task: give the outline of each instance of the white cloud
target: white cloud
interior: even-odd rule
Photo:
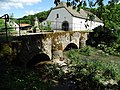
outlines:
[[[41,11],[36,11],[32,10],[30,11],[25,11],[25,15],[33,15]]]
[[[24,8],[25,5],[30,5],[38,3],[42,1],[43,0],[0,0],[0,10],[5,9],[18,8]]]
[[[118,2],[119,5],[120,1],[120,0]]]

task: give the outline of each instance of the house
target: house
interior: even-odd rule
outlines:
[[[95,15],[90,12],[86,11],[87,10],[80,9],[80,10],[78,13],[77,10],[73,9],[73,7],[71,6],[66,6],[68,5],[64,2],[61,2],[60,4],[52,9],[47,18],[43,23],[42,21],[42,25],[47,26],[47,22],[51,22],[51,26],[53,30],[60,30],[69,31],[67,30],[72,31],[76,31],[87,30],[91,30],[101,25],[103,26],[104,25],[102,21]],[[91,21],[88,16],[91,16],[89,15],[94,16],[94,19]]]
[[[20,30],[30,30],[32,26],[33,25],[27,24],[23,23],[25,24],[20,24]]]
[[[9,28],[10,27],[14,30],[18,32],[19,32],[19,25],[17,23],[10,19],[8,23],[9,24]]]

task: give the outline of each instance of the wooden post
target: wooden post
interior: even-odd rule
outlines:
[[[7,43],[8,42],[8,38],[7,29],[7,23],[9,20],[9,15],[7,14],[4,15],[5,19],[5,26],[6,38]]]
[[[19,21],[19,37],[20,35],[20,19],[18,19]]]
[[[7,29],[7,25],[6,16],[5,18],[5,27],[6,37],[6,41],[8,41]]]

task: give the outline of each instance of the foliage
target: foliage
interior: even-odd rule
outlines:
[[[98,47],[98,49],[100,49],[104,51],[106,53],[110,54],[111,55],[120,56],[119,48],[120,46],[119,44],[114,44],[113,46],[109,46],[109,48],[107,45],[103,44],[99,44]]]
[[[103,21],[105,26],[103,27],[105,31],[104,30],[103,34],[106,34],[106,32],[112,34],[110,36],[116,36],[116,39],[114,39],[116,43],[120,43],[119,39],[120,40],[119,34],[120,36],[120,11],[119,13],[120,9],[120,4],[115,4],[111,2],[108,2],[110,3],[102,8],[103,9],[101,13],[101,18]],[[95,13],[99,18],[100,13],[99,15],[99,6],[98,8],[93,10],[94,11],[94,15]],[[108,29],[108,30],[105,29],[109,28]],[[111,39],[113,37],[109,38]],[[111,33],[112,32],[114,33]]]
[[[46,11],[40,12],[34,15],[32,15],[24,16],[24,17],[20,19],[20,23],[25,23],[29,24],[34,25],[34,20],[36,16],[38,18],[40,22],[46,19],[50,11],[49,9],[48,11]]]
[[[120,12],[120,4],[115,4],[109,3],[104,9],[104,11],[102,13],[102,20],[104,21],[105,25],[105,27],[107,27],[114,30],[119,30],[120,28],[120,14],[119,16]]]
[[[49,22],[48,20],[46,26],[41,25],[43,24],[40,25],[40,29],[41,31],[44,30],[51,31],[52,29],[50,20]]]
[[[73,49],[69,51],[67,51],[67,54],[69,58],[71,63],[67,63],[62,65],[57,64],[41,65],[37,66],[37,69],[43,79],[45,79],[45,81],[50,83],[50,84],[54,85],[55,88],[58,88],[62,90],[64,88],[70,89],[71,90],[71,88],[77,90],[75,89],[86,90],[86,89],[93,90],[110,90],[108,89],[115,90],[119,90],[120,73],[119,68],[120,70],[119,65],[120,63],[116,63],[112,60],[100,58],[88,58],[94,56],[94,54],[103,57],[102,53],[101,55],[100,53],[102,52],[97,52],[96,49],[90,47],[86,47],[84,48],[79,50]],[[89,54],[86,52],[90,50],[93,53],[88,56],[85,55]],[[103,56],[106,57],[107,59],[107,56]]]
[[[93,51],[93,48],[89,47],[91,46],[87,46],[83,48],[82,47],[79,51],[81,55],[82,54],[88,56],[92,55]]]
[[[120,33],[120,32],[119,32],[116,30],[112,30],[105,27],[100,26],[96,28],[95,28],[92,33],[88,34],[90,35],[88,41],[87,39],[87,44],[93,46],[94,46],[105,51],[106,53],[114,55],[119,55],[120,47],[120,35],[119,37]]]
[[[2,19],[0,19],[0,32],[2,29],[3,28],[5,27],[4,20]]]
[[[100,7],[99,14],[101,18],[101,12],[103,11],[104,3],[102,3],[106,0],[66,0],[67,2],[68,7],[69,6],[73,5],[73,8],[77,8],[78,12],[82,6],[83,7],[89,6],[90,8],[95,7],[95,6]],[[110,3],[113,4],[113,5],[117,3],[118,3],[119,0],[109,0],[111,1],[107,0],[109,4]],[[54,3],[56,6],[60,4],[61,0],[54,0]]]
[[[78,49],[75,50],[73,49],[69,51],[68,57],[74,61],[74,62],[79,62],[80,57],[82,57],[79,55],[84,55],[89,56],[93,54],[93,48],[92,48],[89,46],[83,48],[76,50]],[[78,61],[77,61],[77,60],[78,60]]]
[[[117,35],[115,34],[116,32],[110,29],[100,26],[98,27],[94,29],[93,28],[93,32],[91,32],[89,36],[90,36],[87,42],[89,42],[87,43],[93,46],[96,46],[101,43],[107,43],[105,44],[110,45],[111,43],[111,45],[117,41]],[[108,41],[108,39],[109,39],[109,40]]]
[[[99,47],[99,49],[101,49],[105,51],[106,53],[114,55],[119,55],[120,41],[120,11],[119,13],[120,9],[120,4],[113,3],[111,0],[108,4],[108,5],[102,7],[101,18],[102,19],[104,23],[104,27],[101,26],[94,29],[92,33],[90,33],[90,36],[88,42],[87,40],[87,44],[92,46]],[[100,7],[96,8],[98,9],[92,9],[95,14],[100,18],[99,13]],[[118,47],[115,47],[116,46]]]
[[[48,85],[47,85],[40,80],[39,75],[40,74],[38,74],[33,71],[28,70],[23,68],[11,66],[5,65],[4,67],[4,63],[0,63],[0,81],[3,83],[0,83],[0,88],[3,90],[50,90],[50,86]]]
[[[80,52],[75,50],[71,50],[68,55],[68,56],[72,61],[73,65],[75,65],[72,69],[74,70],[71,72],[73,76],[72,75],[72,79],[74,76],[74,82],[77,83],[78,86],[79,88],[83,87],[82,88],[86,89],[86,87],[91,90],[91,88],[97,88],[97,90],[105,89],[109,89],[111,88],[112,90],[115,89],[115,90],[119,88],[118,86],[117,86],[120,80],[120,76],[119,65],[110,60],[105,60],[99,59],[99,58],[95,60],[93,59],[85,58],[87,59],[81,59],[81,57]],[[82,83],[82,85],[78,85],[80,84],[78,83]],[[85,84],[85,88],[84,86]],[[76,78],[78,79],[75,79]],[[80,87],[79,86],[80,86],[82,86]]]
[[[5,32],[5,24],[3,19],[0,19],[0,32]],[[7,29],[9,32],[14,30],[14,29],[10,23],[9,21],[7,24]],[[11,21],[13,25],[13,21],[11,19]]]
[[[83,90],[89,89],[89,90],[93,89],[98,90],[106,90],[110,89],[115,90],[119,89],[120,73],[119,69],[120,63],[117,61],[108,59],[104,59],[103,60],[103,55],[94,48],[93,48],[89,46],[79,49],[73,49],[67,52],[68,57],[69,57],[70,62],[69,64],[66,60],[65,64],[61,65],[59,63],[57,64],[39,64],[36,66],[36,70],[28,70],[28,69],[15,66],[14,66],[7,62],[9,58],[0,58],[0,81],[3,83],[0,83],[0,88],[3,89],[10,89],[15,90],[17,89],[22,90],[26,89],[24,90],[43,90],[58,89],[56,88],[63,90],[61,89],[66,88],[70,90],[71,88]],[[1,53],[5,53],[7,54],[3,56],[5,57],[8,56],[10,53],[10,47],[7,45],[4,46],[4,49],[2,45],[1,44],[0,49]],[[91,58],[91,57],[99,55],[99,57]],[[104,57],[107,58],[105,55]]]

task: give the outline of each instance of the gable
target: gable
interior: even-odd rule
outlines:
[[[47,20],[52,21],[56,21],[57,20],[61,22],[64,22],[62,21],[68,20],[70,23],[72,20],[72,15],[64,8],[58,8],[60,9],[55,9],[51,10],[51,11],[48,17],[47,16]]]

